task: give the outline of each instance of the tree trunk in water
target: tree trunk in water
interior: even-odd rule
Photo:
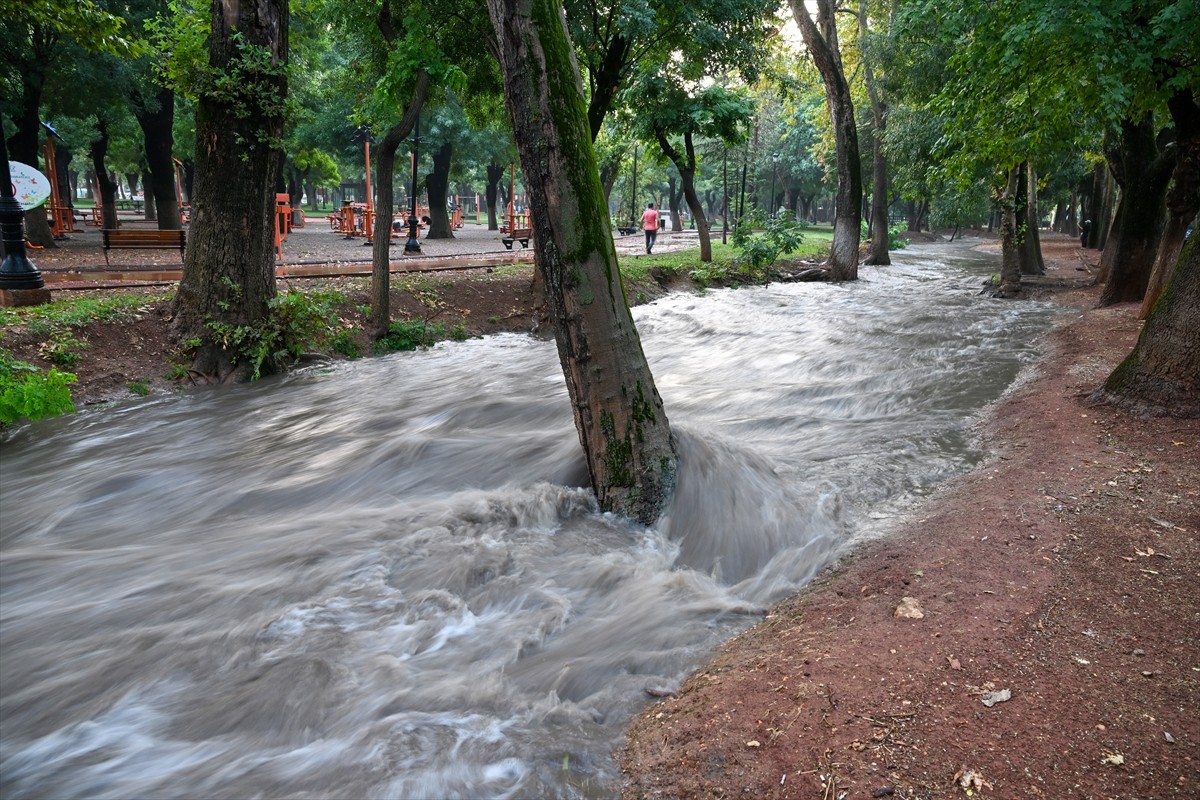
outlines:
[[[181,219],[176,190],[173,150],[174,93],[172,89],[162,88],[150,103],[135,98],[133,105],[134,113],[143,133],[147,163],[152,181],[143,188],[148,208],[151,194],[157,210],[158,229],[163,230],[177,230],[181,228]]]
[[[432,159],[434,171],[426,176],[425,183],[429,205],[428,214],[430,221],[425,239],[444,239],[455,238],[449,222],[448,203],[449,173],[453,149],[452,143],[446,142],[434,152]]]
[[[1092,395],[1092,400],[1112,403],[1139,412],[1192,418],[1200,417],[1200,338],[1195,334],[1200,328],[1200,237],[1193,235],[1186,244],[1166,286],[1148,316],[1133,351],[1110,375],[1103,386]]]
[[[1120,153],[1110,159],[1110,164],[1122,192],[1113,226],[1114,235],[1103,250],[1102,266],[1105,282],[1100,301],[1101,306],[1142,301],[1158,248],[1165,214],[1165,197],[1174,164],[1173,150],[1160,154],[1156,143],[1153,121],[1149,114],[1138,123],[1122,123]]]
[[[1031,163],[1027,163],[1023,165],[1018,194],[1016,212],[1017,217],[1016,222],[1020,246],[1019,256],[1020,262],[1020,271],[1022,275],[1045,275],[1045,268],[1040,248],[1040,234],[1038,224],[1039,216],[1037,203],[1035,174]]]
[[[422,69],[418,75],[412,98],[401,121],[389,129],[376,147],[376,190],[372,256],[371,309],[368,321],[368,334],[373,341],[386,337],[390,324],[390,276],[391,222],[394,212],[394,191],[395,155],[399,146],[414,128],[426,98],[429,80],[428,74]]]
[[[252,371],[277,367],[269,359],[260,364],[246,363],[246,351],[269,314],[269,304],[276,294],[274,234],[275,191],[280,165],[277,146],[282,137],[287,88],[288,6],[286,0],[225,0],[212,6],[212,32],[209,39],[209,66],[218,74],[242,73],[242,86],[232,102],[220,94],[203,94],[196,105],[196,149],[192,219],[182,278],[174,304],[175,332],[180,339],[200,341],[193,354],[192,371],[210,380],[223,381],[251,375]],[[261,47],[269,55],[270,65],[260,66],[258,56],[246,55],[245,46]],[[228,331],[238,331],[251,338],[239,344]]]
[[[1176,161],[1166,199],[1167,219],[1143,300],[1140,316],[1144,320],[1160,294],[1170,272],[1177,262],[1185,240],[1187,228],[1194,223],[1200,207],[1200,109],[1193,98],[1192,90],[1184,89],[1175,93],[1168,103],[1174,123],[1176,139]]]
[[[597,170],[580,82],[560,5],[556,0],[487,0],[496,35],[506,97],[531,206],[536,264],[544,279],[558,348],[579,436],[600,507],[651,524],[661,515],[675,487],[676,461],[668,421],[643,352],[623,290],[604,197]]]
[[[996,199],[1000,214],[1000,228],[1002,260],[999,286],[995,296],[1006,298],[1016,297],[1020,291],[1020,278],[1021,274],[1017,223],[1018,193],[1023,173],[1023,166],[1010,168],[1005,188]]]
[[[838,181],[834,237],[831,249],[830,263],[831,279],[835,281],[855,280],[858,276],[858,251],[861,221],[862,185],[858,138],[851,92],[843,70],[837,38],[834,0],[817,0],[817,20],[815,24],[802,0],[791,0],[792,10],[810,54],[823,80],[835,141]]]
[[[114,229],[118,227],[118,222],[116,210],[116,200],[117,184],[110,174],[105,164],[109,139],[107,123],[102,121],[97,123],[98,138],[90,144],[90,153],[95,173],[97,177],[97,186],[100,196],[100,205],[102,212],[104,229]]]

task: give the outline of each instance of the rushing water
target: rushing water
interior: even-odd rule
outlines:
[[[624,725],[653,691],[671,689],[720,641],[751,623],[767,605],[801,586],[852,537],[867,535],[929,486],[978,460],[967,429],[972,415],[1001,394],[1036,351],[1053,312],[1041,304],[994,301],[977,295],[995,262],[960,245],[916,248],[851,285],[795,284],[672,297],[636,311],[638,326],[680,447],[680,487],[666,518],[651,530],[596,512],[553,343],[512,334],[318,369],[251,386],[134,402],[16,430],[0,446],[0,793],[7,797],[378,798],[607,796],[615,789],[611,755]]]

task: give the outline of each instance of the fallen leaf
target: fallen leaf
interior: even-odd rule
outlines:
[[[747,747],[757,748],[761,746],[760,742],[756,740],[752,740],[745,743]]]
[[[1011,699],[1012,695],[1011,691],[1007,689],[1003,689],[993,692],[989,692],[981,697],[981,702],[986,706],[990,708],[998,703],[1005,702]]]
[[[1122,766],[1125,762],[1124,756],[1119,753],[1106,751],[1102,759],[1102,763],[1112,766]]]
[[[946,657],[951,669],[956,670],[961,670],[961,664],[959,660],[951,657]]]

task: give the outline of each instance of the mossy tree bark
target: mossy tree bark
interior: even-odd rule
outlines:
[[[212,324],[250,332],[268,317],[270,300],[275,296],[274,206],[279,171],[287,84],[285,71],[288,45],[288,0],[213,0],[212,31],[209,41],[210,86],[199,98],[196,109],[196,150],[191,225],[182,278],[174,304],[175,333],[181,340],[199,340],[193,352],[192,372],[215,382],[239,378],[246,369],[235,342],[213,330]]]
[[[1186,244],[1169,280],[1147,318],[1134,350],[1113,372],[1102,387],[1091,396],[1094,401],[1109,402],[1138,412],[1184,417],[1200,417],[1200,338],[1195,333],[1200,330],[1200,237],[1193,235]]]
[[[624,293],[591,138],[579,75],[559,0],[488,0],[518,152],[529,193],[537,267],[544,281],[561,362],[593,486],[601,507],[649,524],[657,520],[674,489],[676,462],[668,421],[641,346]]]
[[[1000,284],[995,296],[1008,298],[1017,296],[1020,291],[1021,268],[1019,234],[1017,224],[1018,190],[1024,171],[1024,166],[1015,166],[1009,169],[1005,187],[997,195],[997,203],[1000,216],[1001,260]]]

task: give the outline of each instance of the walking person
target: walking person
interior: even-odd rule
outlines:
[[[659,225],[659,213],[655,208],[655,204],[651,202],[644,213],[642,218],[646,241],[646,253],[650,254],[655,243],[657,232]]]
[[[1091,226],[1091,220],[1085,220],[1080,227],[1080,233],[1081,247],[1086,249],[1088,247],[1088,243]]]

